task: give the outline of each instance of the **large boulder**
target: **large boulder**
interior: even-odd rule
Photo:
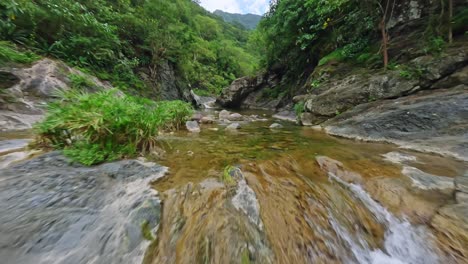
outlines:
[[[236,80],[229,86],[222,91],[221,95],[217,98],[217,102],[223,107],[234,108],[240,107],[242,102],[249,94],[258,89],[260,85],[264,82],[263,76],[260,75],[255,77],[243,77]]]
[[[164,176],[167,168],[151,163],[134,160],[125,160],[92,167],[86,167],[74,164],[56,151],[8,167],[0,170],[0,228],[0,257],[3,263],[52,263],[75,263],[141,263],[151,239],[155,237],[155,231],[160,223],[161,206],[158,193],[150,187],[150,183]]]
[[[320,92],[316,96],[310,97],[305,101],[305,111],[313,115],[313,118],[307,118],[312,121],[312,125],[317,124],[353,108],[359,105],[378,100],[398,98],[412,94],[425,89],[447,88],[452,87],[466,83],[466,73],[464,67],[468,61],[468,48],[464,47],[456,47],[449,50],[441,57],[436,57],[428,55],[422,56],[412,60],[409,64],[408,69],[399,69],[392,71],[380,71],[368,73],[358,72],[337,79],[333,78],[326,82],[320,85]],[[436,83],[440,80],[446,80],[446,82]]]
[[[466,133],[468,129],[468,87],[463,85],[459,87],[445,90],[429,91],[397,99],[360,105],[352,110],[324,123],[326,131],[330,134],[344,137],[375,141],[382,141],[394,143],[407,148],[453,156],[468,161],[468,137]]]
[[[217,99],[216,102],[223,107],[232,108],[252,108],[273,109],[277,108],[282,100],[281,96],[275,99],[269,97],[265,97],[266,90],[271,89],[276,89],[281,78],[275,73],[262,73],[253,77],[243,77],[236,80],[229,86],[225,88]]]
[[[95,77],[85,74],[80,71],[70,67],[62,62],[46,58],[39,61],[30,66],[21,68],[15,68],[9,67],[0,69],[0,131],[30,129],[32,125],[42,119],[44,112],[44,107],[45,103],[57,97],[59,92],[70,89],[71,81],[69,78],[70,74],[80,75],[89,80],[93,85],[91,89],[96,89],[97,87],[110,88],[110,84],[100,81]]]

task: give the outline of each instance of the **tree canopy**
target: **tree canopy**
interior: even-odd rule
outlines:
[[[112,80],[116,86],[123,85],[139,88],[143,85],[137,75],[139,69],[149,69],[154,78],[159,73],[159,65],[166,60],[176,66],[179,75],[191,87],[217,93],[237,77],[253,74],[257,67],[258,58],[246,48],[249,33],[243,29],[227,23],[202,8],[195,2],[188,0],[66,0],[5,0],[0,3],[0,39],[14,42],[33,49],[38,54],[59,58],[73,65],[89,69],[102,78]]]

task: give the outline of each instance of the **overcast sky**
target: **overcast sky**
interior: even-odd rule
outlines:
[[[250,13],[262,15],[267,11],[269,4],[269,0],[201,0],[201,4],[206,10],[213,11],[217,9],[232,13],[239,13],[243,14]]]

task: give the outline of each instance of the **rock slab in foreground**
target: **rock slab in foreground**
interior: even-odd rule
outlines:
[[[147,228],[146,233],[151,234],[151,230],[157,227],[160,217],[160,201],[154,190],[149,189],[149,182],[163,176],[167,169],[151,163],[144,163],[134,160],[127,160],[90,167],[71,165],[68,160],[57,152],[53,152],[0,171],[0,258],[2,263],[11,264],[32,263],[36,264],[63,263],[71,264],[78,263],[141,263],[145,251],[150,241],[143,239],[142,224]]]

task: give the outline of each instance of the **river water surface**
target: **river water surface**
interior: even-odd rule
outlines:
[[[415,187],[415,181],[402,173],[403,168],[434,175],[443,176],[447,179],[464,174],[468,164],[437,156],[402,150],[392,145],[360,142],[332,137],[320,131],[281,121],[282,129],[269,129],[273,121],[267,114],[268,120],[242,124],[241,130],[227,131],[222,124],[204,125],[200,134],[183,132],[161,136],[167,154],[157,162],[170,168],[168,176],[154,183],[153,187],[163,193],[164,209],[158,239],[148,251],[146,263],[405,263],[444,263],[444,253],[439,250],[437,240],[428,224],[438,207],[452,202],[452,195],[436,188]],[[242,175],[236,186],[227,187],[216,183],[227,166],[236,166]],[[319,165],[319,159],[332,163]],[[334,164],[339,164],[337,169],[328,169]],[[255,112],[261,117],[264,113]]]
[[[234,131],[226,129],[227,124],[219,123],[202,126],[201,133],[177,132],[160,136],[161,148],[166,152],[153,160],[169,169],[163,178],[163,167],[143,173],[147,178],[159,175],[151,185],[157,192],[162,204],[161,214],[154,215],[156,233],[145,253],[138,249],[115,255],[125,247],[118,243],[109,243],[108,236],[116,240],[127,237],[130,230],[138,229],[138,221],[132,216],[125,216],[125,212],[131,212],[140,200],[151,201],[151,193],[145,192],[143,197],[136,196],[145,186],[128,188],[127,184],[147,184],[147,180],[123,179],[124,185],[117,185],[109,180],[94,179],[90,186],[87,174],[93,171],[112,171],[130,168],[135,171],[141,170],[138,164],[124,163],[90,170],[79,168],[71,174],[69,182],[80,176],[95,192],[80,191],[83,205],[106,209],[98,217],[88,210],[80,218],[92,223],[84,226],[81,232],[75,228],[68,236],[75,239],[86,238],[85,242],[66,243],[76,245],[66,254],[69,263],[101,263],[95,259],[105,259],[107,263],[121,263],[125,259],[141,260],[145,263],[394,263],[412,263],[417,264],[448,263],[447,253],[440,249],[440,240],[430,224],[431,219],[441,206],[453,203],[453,178],[464,174],[468,167],[467,163],[434,155],[403,150],[388,144],[366,143],[332,137],[320,131],[286,122],[275,120],[267,112],[243,112],[244,116],[255,114],[262,120],[241,123],[242,128]],[[43,186],[44,181],[36,176],[33,164],[23,169],[29,174],[16,181],[13,169],[5,170],[9,177],[3,180],[2,195],[11,197],[10,192],[20,199],[31,196],[31,201],[37,201],[37,194],[26,195],[18,194],[12,187],[23,193],[29,188],[28,177]],[[28,237],[23,234],[12,242],[6,237],[0,240],[0,255],[19,260],[22,250],[10,250],[21,243],[28,245]],[[29,221],[37,221],[38,229],[47,224],[37,220],[37,215],[28,216],[33,205],[25,200],[20,216],[25,227]],[[55,253],[65,247],[45,244],[62,242],[48,234],[46,241],[41,240],[41,249],[53,248]],[[0,134],[0,141],[28,137],[30,133]],[[4,231],[15,229],[15,221],[3,222],[0,226]],[[98,242],[87,241],[106,238],[106,250],[97,251]],[[116,221],[119,219],[136,221],[135,227]],[[45,185],[35,193],[51,193],[50,188]],[[282,124],[283,128],[269,129],[273,121]],[[30,263],[38,254],[23,259],[23,263]],[[106,258],[95,258],[87,255],[104,253]],[[121,230],[123,235],[101,233]],[[56,168],[66,174],[66,169],[59,163]],[[71,193],[78,188],[73,183],[67,192]],[[32,228],[17,227],[28,232],[37,232]],[[123,213],[124,217],[114,218],[112,214]],[[10,209],[18,206],[0,202]],[[92,219],[110,219],[108,224],[102,221]],[[60,214],[63,210],[57,210],[57,222]],[[15,237],[14,232],[8,232],[10,237]],[[75,206],[72,201],[65,206]]]

